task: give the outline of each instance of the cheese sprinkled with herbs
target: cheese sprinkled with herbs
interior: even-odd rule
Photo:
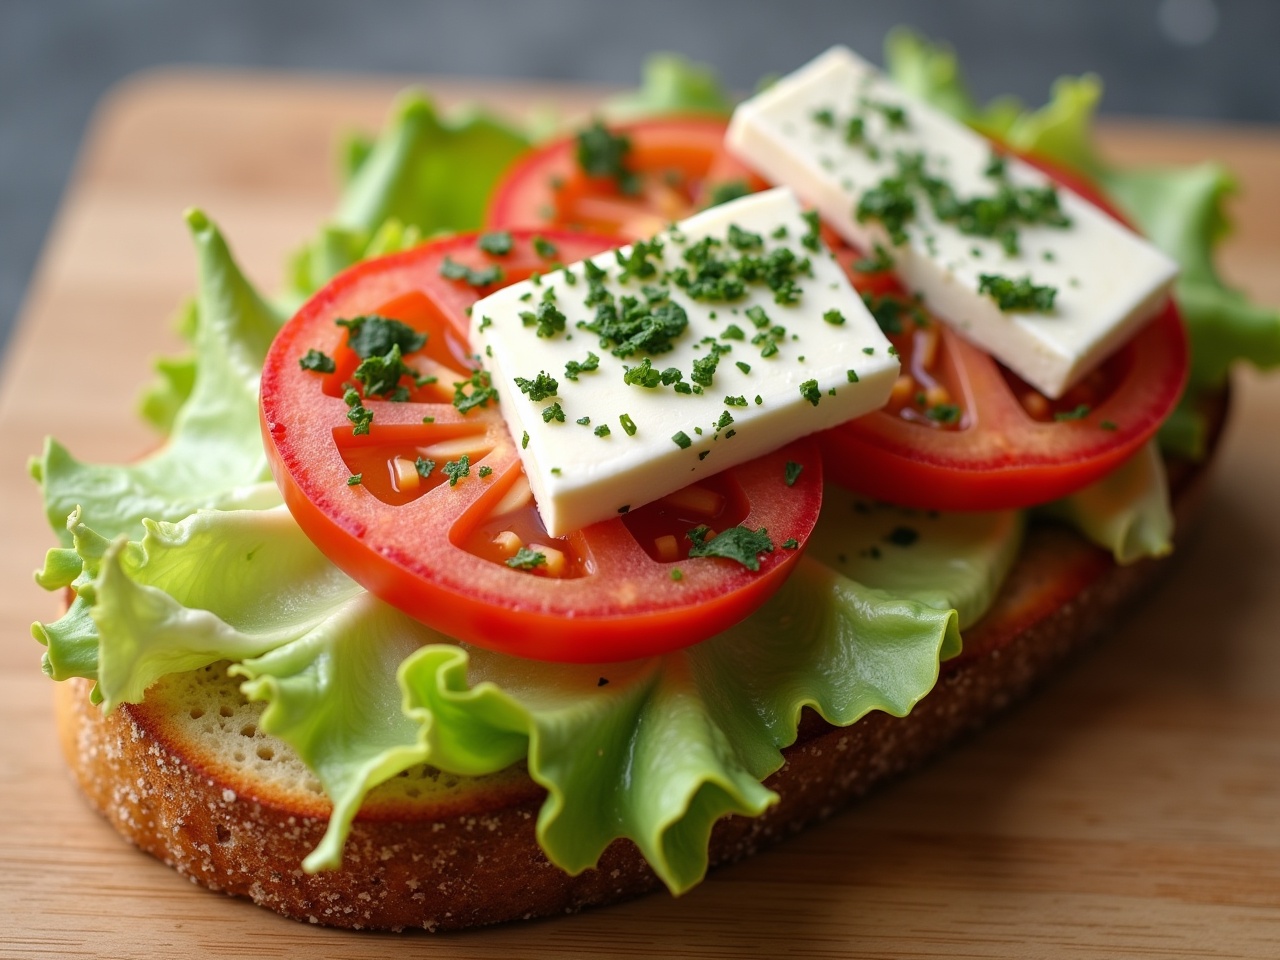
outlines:
[[[774,182],[792,185],[830,227],[863,252],[853,269],[870,273],[890,269],[938,315],[1048,396],[1061,396],[1161,308],[1177,270],[1172,260],[1072,192],[1058,189],[1044,174],[1017,158],[997,153],[986,139],[926,103],[915,99],[845,48],[836,47],[737,107],[726,138],[728,148]],[[891,331],[898,317],[876,313],[884,329]]]
[[[621,504],[638,506],[686,486],[699,476],[714,473],[884,405],[899,368],[879,327],[819,238],[816,218],[806,215],[788,189],[750,195],[704,212],[656,236],[498,291],[480,302],[472,315],[472,349],[482,354],[490,381],[458,387],[466,402],[486,386],[502,395],[501,409],[512,435],[522,438],[521,455],[543,521],[553,537],[614,515]],[[857,359],[857,386],[847,375]],[[590,426],[592,439],[571,426]]]

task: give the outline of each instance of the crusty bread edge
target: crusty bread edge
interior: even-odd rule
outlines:
[[[125,838],[207,888],[250,899],[291,918],[355,929],[455,929],[569,912],[635,897],[660,885],[630,841],[613,842],[595,868],[571,877],[549,863],[536,843],[534,827],[542,793],[532,782],[474,810],[437,819],[361,815],[354,824],[341,870],[310,875],[301,871],[299,861],[321,839],[326,818],[272,799],[245,795],[188,759],[140,707],[125,705],[108,716],[90,702],[88,681],[59,683],[56,701],[59,735],[74,777],[90,802]],[[987,620],[996,629],[975,628],[976,645],[945,669],[935,689],[902,719],[875,712],[847,728],[833,728],[808,715],[797,742],[785,751],[786,764],[766,782],[782,799],[760,818],[729,817],[716,824],[709,847],[712,867],[736,860],[829,815],[886,781],[920,764],[1021,697],[1073,651],[1099,635],[1157,576],[1169,561],[1146,560],[1124,568],[1062,528],[1032,528],[1024,554]],[[1185,531],[1204,496],[1208,463],[1172,472],[1178,528]],[[1067,591],[1047,613],[1042,609],[1045,590]],[[1066,563],[1075,579],[1050,572]]]

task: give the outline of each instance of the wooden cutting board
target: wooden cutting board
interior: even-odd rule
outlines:
[[[30,575],[52,543],[24,462],[51,433],[88,460],[128,459],[154,442],[131,412],[152,355],[178,347],[168,321],[194,284],[194,262],[180,212],[195,202],[220,223],[252,277],[268,290],[278,286],[286,256],[327,214],[335,198],[334,148],[341,130],[379,126],[395,89],[389,82],[174,71],[146,75],[114,91],[99,110],[9,351],[0,396],[0,489],[11,506],[0,521],[0,732],[0,957],[384,956],[521,957],[603,956],[1034,957],[1280,957],[1280,442],[1280,378],[1240,375],[1236,413],[1210,499],[1208,522],[1183,540],[1171,578],[1103,646],[1075,663],[1040,696],[929,768],[782,846],[723,871],[679,901],[663,895],[589,914],[446,937],[358,935],[305,926],[203,890],[126,845],[83,803],[62,768],[53,733],[50,696],[27,625],[54,616],[58,599],[35,588]],[[1232,205],[1239,230],[1226,246],[1226,274],[1265,302],[1280,304],[1280,130],[1112,122],[1103,139],[1114,158],[1137,161],[1220,160],[1238,171],[1244,199]],[[516,113],[549,101],[572,113],[590,104],[589,90],[433,83],[447,103],[475,97]]]

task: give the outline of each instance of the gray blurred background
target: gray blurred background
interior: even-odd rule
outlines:
[[[108,88],[133,72],[160,65],[203,64],[314,71],[542,78],[619,85],[634,85],[645,53],[672,49],[715,67],[730,87],[748,91],[764,74],[788,71],[832,43],[843,42],[879,61],[882,37],[900,22],[953,45],[980,100],[1008,92],[1034,103],[1043,102],[1054,79],[1063,73],[1097,72],[1106,82],[1104,113],[1280,123],[1280,0],[861,0],[683,0],[365,0],[231,0],[199,3],[150,0],[0,0],[0,347],[6,340],[94,105]]]

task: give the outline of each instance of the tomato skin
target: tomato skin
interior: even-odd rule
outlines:
[[[649,119],[611,126],[610,130],[627,136],[631,143],[627,166],[643,178],[641,195],[627,197],[607,178],[588,177],[577,167],[575,136],[569,136],[541,145],[518,159],[503,177],[490,200],[486,223],[492,229],[563,227],[615,234],[631,239],[646,237],[708,204],[715,186],[740,181],[750,192],[763,189],[767,184],[724,148],[725,120],[691,116]],[[664,174],[678,174],[679,188],[664,185]]]
[[[574,662],[612,662],[665,652],[705,639],[745,617],[782,584],[801,551],[778,548],[761,556],[759,573],[716,557],[657,562],[636,541],[621,518],[598,523],[570,535],[570,547],[581,556],[585,575],[564,579],[536,576],[475,555],[461,546],[468,533],[523,479],[516,447],[495,408],[459,413],[449,400],[415,396],[410,402],[365,399],[375,416],[367,437],[353,437],[340,387],[351,366],[345,331],[333,321],[379,311],[427,332],[441,356],[465,357],[466,310],[477,292],[438,274],[446,255],[459,262],[540,265],[530,252],[532,231],[517,232],[517,250],[505,258],[487,258],[475,250],[475,236],[452,238],[350,268],[309,300],[281,331],[270,349],[261,382],[261,419],[267,458],[288,507],[308,537],[339,567],[376,595],[447,635],[518,656]],[[816,443],[809,439],[722,474],[749,503],[742,522],[753,529],[765,526],[777,544],[792,536],[803,543],[816,521],[821,501],[822,471]],[[443,482],[407,503],[391,504],[376,496],[372,483],[347,484],[353,471],[345,457],[370,449],[410,447],[462,439],[479,449],[468,476],[453,486]],[[536,232],[556,246],[563,260],[576,260],[614,246],[617,240],[544,229]],[[297,360],[313,348],[336,360],[338,370],[329,376],[301,369]],[[787,460],[805,466],[793,487],[785,483]]]
[[[1082,419],[1059,422],[1035,422],[1022,408],[993,359],[945,327],[940,333],[965,385],[966,406],[974,422],[965,430],[934,430],[880,410],[820,434],[825,466],[834,480],[867,495],[906,506],[947,510],[1011,509],[1036,505],[1074,493],[1120,466],[1151,438],[1176,404],[1185,383],[1188,359],[1186,333],[1173,303],[1123,348],[1115,360],[1128,368],[1115,390]]]

